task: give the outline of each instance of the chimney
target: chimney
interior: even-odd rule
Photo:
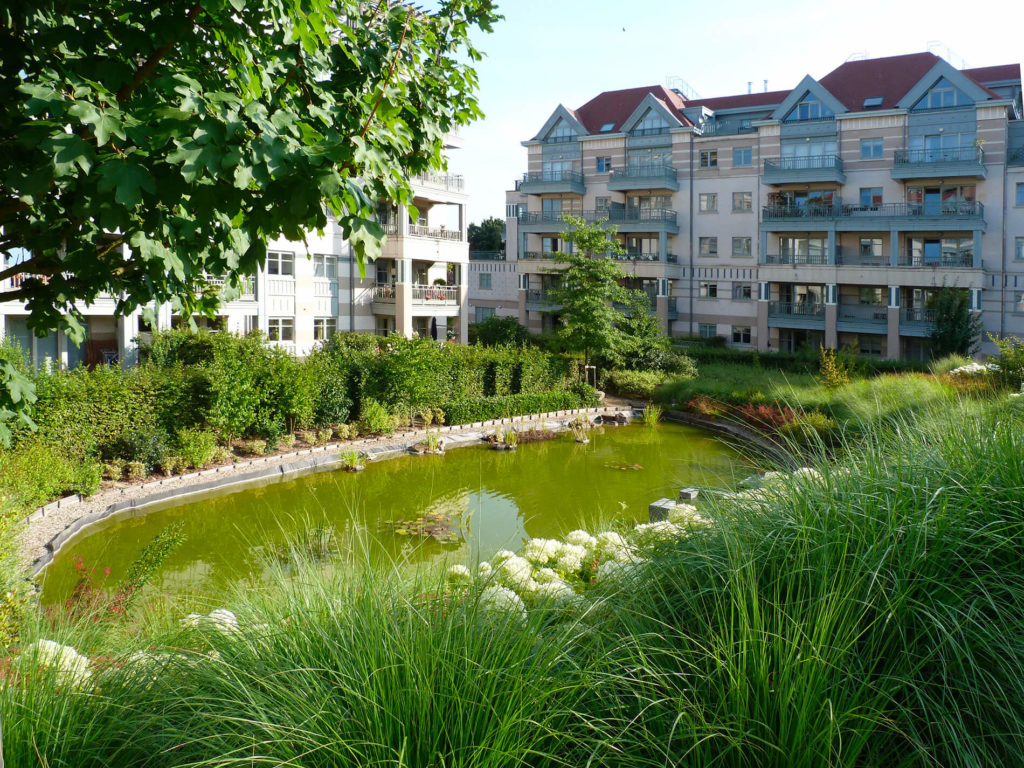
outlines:
[[[752,93],[752,81],[748,81],[748,89],[747,93],[750,94]]]
[[[764,79],[764,92],[767,93],[768,91],[768,80],[766,79]]]

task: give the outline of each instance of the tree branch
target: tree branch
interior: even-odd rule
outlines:
[[[152,75],[160,61],[173,49],[175,43],[172,41],[160,47],[149,56],[146,60],[136,71],[131,81],[123,85],[116,94],[116,101],[123,104],[139,85]],[[200,3],[196,3],[189,10],[186,16],[187,20],[193,24],[203,8]]]
[[[407,15],[403,26],[402,33],[397,46],[394,57],[386,77],[382,84],[376,101],[359,136],[364,137],[368,131],[371,123],[382,100],[386,89],[390,82],[395,72],[409,28],[409,15]]]

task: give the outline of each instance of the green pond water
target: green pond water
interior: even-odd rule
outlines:
[[[42,577],[42,601],[47,604],[67,598],[77,581],[76,558],[93,571],[93,580],[114,587],[145,545],[167,525],[182,521],[186,542],[169,557],[147,587],[147,595],[201,596],[212,600],[226,588],[241,583],[258,586],[270,571],[266,564],[294,542],[329,530],[336,547],[359,547],[361,556],[420,561],[443,555],[452,562],[476,563],[502,548],[517,549],[529,537],[557,537],[600,520],[646,521],[649,503],[686,486],[718,487],[750,473],[750,466],[739,454],[703,430],[665,423],[654,429],[639,425],[592,430],[590,444],[576,444],[568,434],[551,441],[522,445],[515,452],[493,451],[483,445],[456,449],[443,456],[408,456],[372,463],[361,473],[331,471],[235,489],[115,516],[93,527],[63,547]],[[458,540],[447,544],[401,535],[381,522],[414,519],[432,511],[448,517]]]

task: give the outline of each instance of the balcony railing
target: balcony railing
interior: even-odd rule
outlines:
[[[412,284],[412,300],[414,304],[429,304],[456,305],[459,301],[459,286],[436,286],[432,285]]]
[[[898,262],[899,266],[920,267],[943,267],[956,268],[973,267],[974,259],[973,254],[969,253],[958,253],[954,254],[941,254],[938,259],[927,259],[922,255],[917,254],[913,255],[905,255],[900,257]]]
[[[658,126],[660,127],[644,128],[635,128],[629,132],[630,136],[645,136],[666,134],[670,131],[668,126]]]
[[[824,304],[819,302],[792,302],[770,301],[768,311],[769,316],[795,316],[809,318],[820,318],[824,319]]]
[[[526,300],[528,304],[536,307],[551,308],[555,306],[554,301],[546,290],[532,289],[527,291]]]
[[[610,223],[656,222],[676,224],[677,218],[677,212],[671,209],[653,208],[620,208],[610,210]]]
[[[524,251],[521,259],[528,260],[550,260],[556,258],[556,252],[540,251]]]
[[[820,220],[830,220],[853,217],[910,218],[982,219],[984,214],[984,205],[977,201],[959,201],[934,204],[916,203],[882,203],[875,205],[849,205],[838,200],[832,204],[780,205],[763,206],[762,217],[764,221],[783,221],[791,219]]]
[[[612,255],[613,259],[619,261],[654,262],[678,263],[678,255],[670,253],[644,252],[628,251],[624,254],[618,254]]]
[[[824,254],[767,254],[762,256],[762,263],[766,265],[824,265],[828,264],[828,256]]]
[[[971,163],[984,164],[984,153],[981,147],[972,146],[950,149],[928,149],[895,151],[894,162],[895,166],[935,163]]]
[[[532,183],[542,183],[561,182],[581,184],[584,180],[583,173],[575,170],[554,170],[534,173],[525,173],[522,178],[516,185],[518,190],[522,185]]]
[[[862,253],[852,248],[850,253],[837,252],[836,263],[842,266],[860,266],[883,267],[889,265],[889,257],[880,254],[866,253]]]
[[[1011,151],[1009,154],[1007,162],[1010,165],[1024,165],[1024,147]]]
[[[833,153],[828,155],[802,156],[793,156],[764,161],[765,172],[776,171],[811,170],[818,169],[836,169],[841,171],[844,167],[841,158]]]
[[[252,298],[255,293],[255,285],[252,278],[242,278],[241,281],[242,282],[240,298]],[[225,278],[207,277],[205,281],[207,285],[215,287],[222,288],[227,284]]]
[[[410,225],[409,230],[409,235],[415,237],[461,242],[463,238],[461,230],[449,230],[444,227],[434,228],[424,225]]]
[[[506,261],[506,255],[504,251],[470,251],[469,255],[470,261]]]
[[[379,283],[374,286],[373,293],[373,302],[394,303],[395,299],[395,286],[392,284],[381,284]]]
[[[888,322],[888,311],[886,306],[882,305],[849,305],[839,304],[837,312],[837,322],[854,322],[878,324],[883,324]]]
[[[677,172],[672,166],[666,163],[635,163],[622,170],[613,170],[610,180],[613,182],[620,179],[654,179],[675,182],[677,178]]]
[[[417,174],[413,177],[414,181],[424,185],[438,187],[451,191],[463,191],[464,187],[464,177],[459,174],[452,174],[428,172]]]
[[[576,218],[582,218],[588,222],[609,221],[614,224],[643,222],[666,223],[676,224],[677,212],[671,209],[651,208],[617,208],[608,210],[582,210],[521,212],[518,217],[520,224],[563,223],[563,216],[570,216]]]
[[[900,310],[900,322],[920,324],[930,324],[935,322],[936,315],[934,309],[922,308],[904,308]]]

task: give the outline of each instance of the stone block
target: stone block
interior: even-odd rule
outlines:
[[[680,490],[678,496],[678,501],[691,501],[696,500],[699,494],[699,488],[688,487]]]
[[[670,512],[674,510],[676,506],[676,502],[671,499],[665,498],[661,498],[649,505],[649,522],[659,522],[667,520]]]

